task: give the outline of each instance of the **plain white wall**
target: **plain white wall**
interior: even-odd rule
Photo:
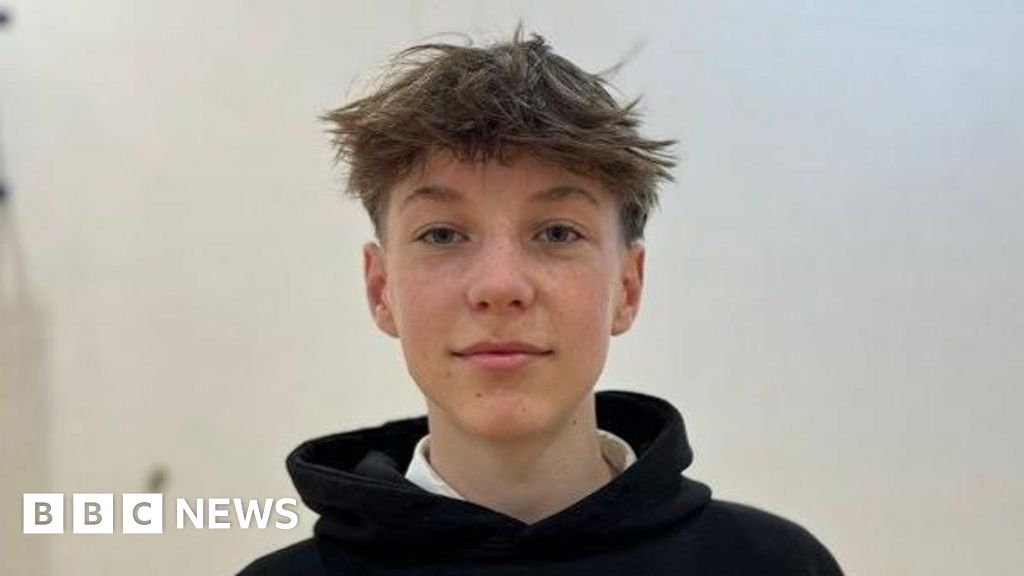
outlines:
[[[401,361],[397,344],[374,331],[362,297],[359,248],[371,232],[360,207],[344,198],[317,115],[358,95],[391,53],[438,32],[459,30],[484,41],[506,37],[518,18],[587,70],[605,69],[629,53],[631,60],[614,80],[625,98],[643,94],[650,136],[680,139],[683,161],[648,229],[649,265],[644,310],[632,333],[617,340],[600,388],[631,388],[664,396],[684,412],[697,457],[688,474],[709,483],[718,497],[754,504],[802,523],[822,540],[850,574],[1010,574],[1024,571],[1018,543],[1024,499],[1020,454],[1024,332],[1024,162],[1024,8],[1005,2],[610,2],[158,2],[41,0],[8,3],[14,22],[0,33],[0,135],[12,197],[0,210],[0,427],[3,443],[1,558],[5,574],[226,574],[277,546],[309,536],[313,514],[295,530],[171,530],[159,537],[20,535],[22,492],[143,492],[163,469],[165,497],[294,497],[282,462],[287,452],[304,438],[422,413],[422,402]]]

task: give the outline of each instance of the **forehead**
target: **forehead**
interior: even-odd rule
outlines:
[[[416,170],[393,188],[389,202],[393,212],[401,213],[409,206],[424,201],[451,203],[476,200],[485,197],[500,197],[506,200],[543,203],[550,203],[570,200],[587,204],[598,209],[616,204],[615,198],[600,181],[572,172],[554,163],[525,152],[516,153],[506,165],[493,158],[485,162],[461,160],[446,151],[435,151],[427,154],[420,169]]]

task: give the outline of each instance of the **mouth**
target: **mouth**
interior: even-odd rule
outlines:
[[[528,364],[549,356],[553,354],[553,350],[526,343],[518,342],[482,342],[456,351],[452,353],[455,358],[468,364],[481,369],[497,371],[508,371],[518,369]]]

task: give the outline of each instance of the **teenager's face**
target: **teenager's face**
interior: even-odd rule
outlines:
[[[555,432],[567,424],[591,391],[604,366],[610,337],[628,330],[637,312],[642,286],[644,251],[639,243],[627,249],[623,241],[616,198],[599,183],[521,153],[512,164],[462,162],[443,152],[429,156],[422,173],[416,171],[392,190],[386,210],[382,246],[370,242],[364,248],[364,268],[368,298],[377,326],[400,340],[410,374],[429,401],[432,418],[441,418],[466,433],[494,440]]]

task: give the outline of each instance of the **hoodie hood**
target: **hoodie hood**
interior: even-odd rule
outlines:
[[[647,539],[705,507],[712,494],[707,486],[681,475],[693,459],[681,414],[665,400],[635,392],[602,391],[595,394],[597,425],[629,442],[638,460],[605,486],[563,510],[531,525],[483,506],[430,493],[403,477],[418,440],[428,433],[426,416],[392,421],[382,425],[314,439],[302,444],[287,457],[287,468],[304,503],[320,515],[314,530],[315,539],[333,541],[351,549],[444,555],[488,557],[529,550],[544,551],[571,545],[578,550],[581,543],[597,548]]]

